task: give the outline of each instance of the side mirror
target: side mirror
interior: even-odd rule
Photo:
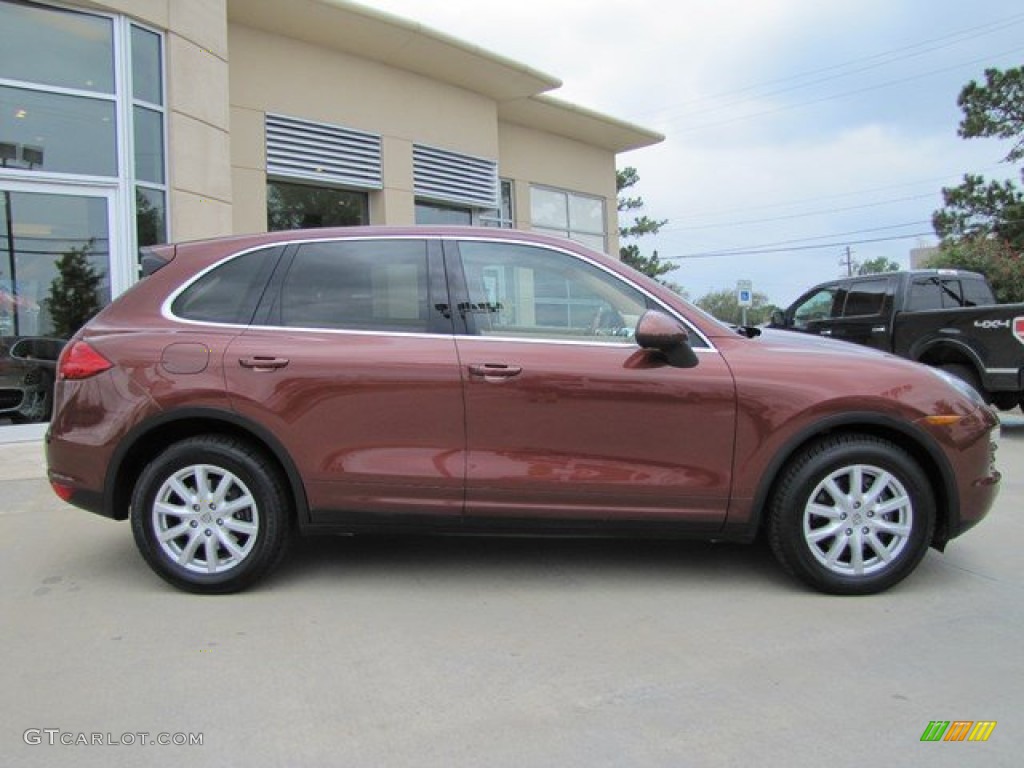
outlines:
[[[640,318],[635,329],[635,340],[641,348],[659,353],[674,367],[688,368],[697,366],[699,360],[688,342],[689,335],[686,329],[676,320],[657,310],[648,310]]]
[[[771,312],[770,323],[771,327],[776,327],[781,328],[786,326],[784,311],[780,309],[776,309]]]

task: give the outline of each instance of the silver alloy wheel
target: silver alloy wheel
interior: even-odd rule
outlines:
[[[162,483],[154,500],[151,517],[154,532],[160,547],[171,561],[192,572],[208,574],[224,573],[241,564],[250,553],[257,541],[260,524],[259,511],[252,493],[236,475],[218,466],[199,464],[181,468]]]
[[[803,512],[803,535],[809,549],[818,562],[830,571],[843,576],[864,576],[883,570],[906,548],[913,526],[913,502],[904,485],[890,472],[872,465],[857,464],[843,467],[831,473],[814,489]]]

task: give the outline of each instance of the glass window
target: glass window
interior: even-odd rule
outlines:
[[[938,280],[932,278],[914,279],[912,284],[908,306],[908,311],[919,311],[942,308],[941,288]]]
[[[964,306],[990,306],[996,303],[994,296],[988,284],[983,279],[978,279],[964,278],[961,284],[963,292]]]
[[[915,279],[912,285],[908,307],[910,311],[977,306],[988,306],[995,303],[994,297],[984,280],[976,280],[934,276]]]
[[[531,226],[536,230],[572,239],[600,252],[604,252],[606,247],[604,208],[604,202],[602,198],[572,192],[541,187],[531,187]]]
[[[142,247],[166,242],[166,210],[165,193],[160,190],[138,186],[136,190],[136,224],[138,247]]]
[[[274,247],[257,250],[237,257],[215,268],[198,279],[177,297],[172,306],[172,312],[180,318],[203,322],[233,324],[247,324],[251,321],[263,292],[267,280],[280,252],[281,248]]]
[[[874,281],[855,282],[849,288],[843,313],[843,317],[878,315],[882,313],[884,302],[889,284],[889,280],[872,280]]]
[[[132,87],[134,99],[158,105],[162,104],[161,40],[158,34],[133,25],[131,29]]]
[[[417,201],[415,207],[416,225],[429,225],[468,226],[472,224],[472,210],[468,208]]]
[[[515,224],[514,207],[514,189],[512,181],[502,179],[500,183],[500,208],[484,210],[479,214],[479,223],[484,226],[500,228],[513,228]]]
[[[281,325],[291,327],[402,332],[427,332],[429,323],[426,242],[421,240],[367,240],[311,243],[301,246],[283,282],[277,312]]]
[[[800,328],[806,327],[809,323],[830,319],[833,315],[833,306],[836,305],[837,289],[833,287],[829,287],[816,292],[795,308],[793,315],[793,322],[795,327]]]
[[[163,126],[163,114],[144,107],[135,107],[133,111],[134,115],[134,135],[135,169],[137,179],[160,184],[164,183]]]
[[[15,153],[16,161],[3,160],[3,166],[34,170],[102,176],[117,176],[117,164],[115,121],[115,105],[112,101],[50,93],[0,86],[0,143],[4,144],[3,158]]]
[[[621,342],[631,338],[637,321],[647,308],[646,297],[632,286],[594,266],[565,253],[524,245],[465,241],[458,244],[469,291],[470,306],[464,309],[473,332],[482,335]]]
[[[0,7],[0,78],[108,94],[114,93],[113,23],[109,18],[16,2],[1,2]]]
[[[353,226],[368,224],[368,198],[366,193],[278,181],[267,181],[268,231],[343,226]]]

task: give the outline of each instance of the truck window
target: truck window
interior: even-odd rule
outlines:
[[[848,317],[878,315],[882,313],[888,286],[888,280],[872,280],[853,283],[849,289],[843,312],[843,317]]]
[[[990,289],[985,281],[980,279],[964,279],[949,277],[932,276],[915,279],[912,285],[908,310],[913,311],[993,305],[995,301]]]
[[[907,311],[918,311],[942,308],[942,291],[939,279],[932,277],[918,278],[913,281],[907,307]]]
[[[805,328],[810,323],[829,319],[834,316],[833,307],[839,307],[844,293],[839,293],[837,302],[837,288],[829,287],[818,291],[808,297],[793,309],[793,325],[797,328]]]
[[[996,303],[995,299],[990,287],[986,281],[982,279],[964,279],[962,283],[964,306],[990,306]]]

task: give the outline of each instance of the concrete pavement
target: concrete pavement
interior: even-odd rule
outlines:
[[[669,542],[443,539],[319,539],[296,542],[283,567],[255,590],[214,599],[176,592],[151,573],[135,551],[129,527],[67,507],[45,484],[39,442],[0,446],[0,649],[0,763],[6,766],[239,765],[254,766],[787,766],[1018,766],[1024,745],[1024,572],[1024,417],[1009,417],[999,453],[1005,480],[997,507],[986,521],[940,554],[931,551],[913,577],[884,595],[847,599],[815,595],[784,576],[765,548]],[[986,743],[921,743],[922,732],[934,720],[997,721]],[[162,733],[172,742],[201,735],[202,744],[155,744]]]

